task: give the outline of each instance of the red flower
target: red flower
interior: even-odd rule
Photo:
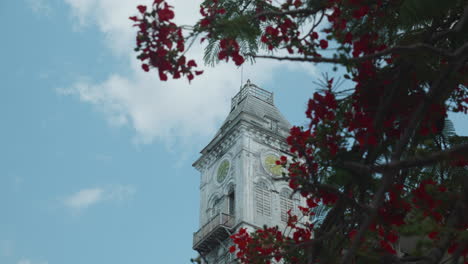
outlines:
[[[187,64],[188,67],[197,67],[197,65],[194,60],[189,60]]]
[[[237,66],[240,66],[245,60],[242,56],[237,53],[233,55],[233,60]]]
[[[320,46],[322,49],[326,49],[328,46],[328,42],[327,41],[322,39],[321,41],[320,39]]]
[[[144,14],[146,11],[146,6],[142,5],[138,5],[140,6],[137,6],[137,10],[138,9],[140,13]]]
[[[394,243],[398,240],[398,235],[395,233],[397,232],[391,231],[387,234],[386,238],[389,242]]]
[[[391,245],[387,242],[383,240],[381,240],[380,243],[381,248],[388,252],[388,253],[392,254],[396,254],[396,252]]]
[[[318,33],[317,32],[313,32],[311,35],[312,39],[318,39],[319,37]]]
[[[433,240],[437,238],[438,234],[438,232],[434,231],[433,231],[429,233],[428,236],[429,238]]]
[[[229,249],[230,254],[231,253],[234,253],[236,249],[236,247],[235,246],[231,246]]]
[[[160,21],[168,21],[174,18],[174,12],[171,10],[170,10],[168,5],[166,4],[165,3],[165,8],[157,11],[158,15]]]
[[[167,76],[163,71],[159,70],[159,77],[161,81],[167,81],[168,77]]]
[[[137,17],[135,16],[129,17],[130,20],[137,22],[139,21]]]
[[[347,32],[344,38],[344,42],[347,43],[351,44],[352,42],[353,37],[352,33],[348,32],[348,34]]]
[[[194,77],[192,73],[188,73],[187,76],[187,77],[190,83],[191,79],[192,81]]]
[[[354,11],[353,13],[353,17],[358,19],[366,15],[369,11],[369,7],[366,5],[364,5],[359,8],[359,9]]]
[[[211,24],[211,21],[207,18],[205,18],[201,20],[200,23],[201,27],[205,27]]]
[[[149,66],[146,64],[142,64],[142,66],[141,66],[144,71],[147,72],[149,71]]]

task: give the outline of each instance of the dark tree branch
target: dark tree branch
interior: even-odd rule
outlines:
[[[442,161],[449,160],[453,160],[458,155],[464,156],[468,156],[468,143],[464,143],[456,146],[450,149],[436,152],[428,156],[417,156],[409,158],[405,160],[398,161],[376,166],[369,166],[363,165],[359,163],[353,162],[344,162],[343,167],[350,169],[354,171],[362,173],[383,172],[390,170],[396,170],[415,167],[428,166]]]
[[[291,16],[298,15],[312,15],[317,13],[323,10],[323,7],[319,8],[309,8],[297,9],[285,11],[266,11],[260,12],[255,15],[255,19],[263,16],[280,16],[293,15]]]
[[[392,163],[397,161],[406,147],[410,139],[418,128],[423,117],[431,103],[433,103],[437,100],[446,100],[442,96],[445,91],[453,90],[456,87],[445,85],[446,81],[450,79],[449,77],[455,72],[457,72],[467,59],[468,51],[468,42],[467,42],[450,55],[453,59],[443,71],[440,75],[432,84],[426,97],[418,106],[410,119],[409,124],[405,129],[396,146],[392,158]]]
[[[398,46],[378,52],[371,54],[355,58],[336,58],[314,57],[290,57],[286,56],[282,57],[276,56],[265,55],[247,54],[255,58],[262,58],[280,60],[298,61],[305,62],[314,62],[335,63],[340,64],[353,63],[357,63],[377,58],[394,53],[411,52],[417,51],[421,49],[425,49],[432,52],[445,57],[453,57],[456,55],[455,53],[451,54],[446,51],[424,43],[416,43],[416,44],[405,46]]]
[[[376,193],[374,198],[371,204],[369,212],[367,216],[361,225],[359,230],[357,234],[354,238],[350,248],[345,254],[340,264],[346,264],[351,263],[351,259],[353,258],[363,239],[365,233],[368,229],[374,219],[377,215],[378,211],[384,200],[384,195],[386,191],[390,186],[396,174],[397,173],[393,170],[385,172],[382,178],[380,187]]]

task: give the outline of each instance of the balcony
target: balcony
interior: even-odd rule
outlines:
[[[253,84],[248,80],[247,82],[241,89],[231,100],[231,111],[243,100],[248,96],[250,95],[259,99],[271,105],[273,105],[273,93],[263,89]]]
[[[206,224],[199,230],[194,234],[193,239],[193,249],[197,251],[202,254],[208,252],[218,244],[222,241],[230,236],[230,231],[234,225],[234,216],[223,213],[220,213],[214,217]]]

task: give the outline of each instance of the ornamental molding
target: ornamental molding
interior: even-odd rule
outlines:
[[[254,126],[250,126],[247,130],[247,134],[256,142],[268,147],[271,152],[277,151],[277,155],[282,154],[279,152],[289,153],[289,148],[285,137],[280,136],[265,129]]]
[[[289,148],[286,142],[286,138],[279,134],[259,126],[260,125],[244,120],[240,120],[236,124],[232,124],[232,127],[225,132],[217,135],[217,137],[211,142],[214,142],[213,146],[204,153],[193,165],[198,171],[204,172],[214,164],[218,160],[224,156],[229,149],[237,143],[242,136],[247,136],[259,143],[278,151],[278,155],[280,152],[289,153]]]
[[[240,138],[242,129],[238,128],[235,128],[230,131],[224,135],[217,135],[222,137],[207,153],[202,155],[193,165],[197,170],[204,172],[222,158],[223,158],[228,151],[238,140]],[[233,157],[230,157],[231,164],[233,164]]]

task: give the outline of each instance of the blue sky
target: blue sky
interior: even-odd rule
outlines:
[[[114,0],[18,0],[0,2],[0,25],[3,36],[0,57],[1,92],[0,107],[0,264],[31,264],[158,263],[173,264],[186,263],[197,254],[191,250],[192,235],[198,228],[198,172],[190,166],[227,114],[231,97],[237,92],[241,83],[241,70],[231,65],[222,64],[218,67],[206,69],[204,75],[189,86],[185,81],[158,82],[156,74],[142,72],[132,51],[134,32],[127,17],[136,13],[135,6],[145,1]],[[317,68],[313,65],[259,61],[256,65],[243,67],[243,82],[247,79],[275,93],[276,104],[292,124],[303,124],[306,99],[313,91],[313,82],[325,68]],[[176,15],[180,23],[191,24],[197,17],[197,1],[175,0]],[[453,117],[458,133],[468,135],[466,117]],[[201,47],[195,46],[190,54],[201,61]]]

